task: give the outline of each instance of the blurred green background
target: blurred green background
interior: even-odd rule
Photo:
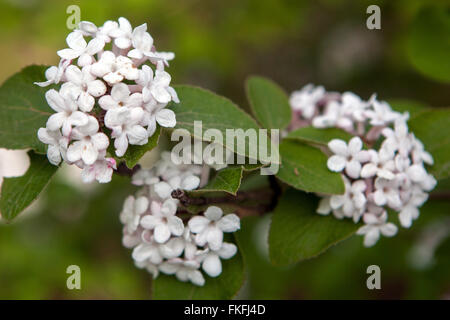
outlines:
[[[272,78],[289,92],[309,83],[322,84],[329,90],[354,92],[366,99],[375,91],[381,99],[405,99],[436,107],[449,106],[449,85],[428,78],[415,69],[408,58],[407,44],[412,22],[419,10],[431,2],[423,0],[372,1],[349,1],[329,0],[311,1],[253,0],[203,1],[195,0],[173,1],[136,0],[122,1],[0,0],[0,83],[27,64],[58,64],[57,50],[65,47],[67,6],[75,3],[81,7],[81,18],[100,25],[106,20],[126,16],[134,26],[147,22],[158,50],[176,52],[176,58],[169,67],[174,84],[193,84],[208,88],[232,99],[246,109],[244,82],[247,75],[256,74]],[[86,186],[73,182],[69,171],[64,170],[51,182],[41,199],[22,216],[10,225],[0,224],[0,299],[145,299],[151,297],[150,275],[134,267],[129,251],[121,246],[121,227],[118,217],[124,198],[134,190],[125,178],[115,177],[113,183],[105,186]],[[271,268],[266,257],[264,245],[268,221],[245,220],[241,232],[248,258],[248,280],[238,297],[270,299],[371,298],[450,298],[450,239],[445,237],[433,248],[430,238],[440,228],[450,233],[450,202],[433,200],[423,207],[420,218],[410,230],[403,230],[394,239],[382,239],[373,249],[362,248],[362,238],[354,237],[331,249],[321,256],[288,269]],[[66,287],[66,267],[72,264],[80,265],[82,273],[82,290],[69,291]],[[373,264],[380,265],[382,273],[382,290],[369,291],[366,287],[366,268]],[[366,25],[366,7],[377,3],[381,8],[382,30],[367,30]],[[435,253],[428,260],[419,254],[424,251]],[[419,248],[418,243],[429,243],[429,248]],[[441,190],[448,190],[449,182],[440,186]],[[433,1],[437,4],[449,3],[445,1]]]

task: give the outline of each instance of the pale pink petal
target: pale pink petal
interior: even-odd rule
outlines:
[[[204,217],[200,216],[194,216],[189,220],[188,225],[192,233],[200,233],[204,231],[208,224],[209,224],[210,220]]]
[[[220,275],[222,271],[222,266],[221,262],[219,258],[216,254],[208,254],[203,262],[202,267],[206,274],[207,274],[211,277],[216,277]]]
[[[334,155],[330,157],[327,162],[327,166],[330,170],[334,172],[338,172],[342,171],[345,167],[346,165],[346,161],[344,157],[338,155]]]
[[[208,219],[212,221],[216,221],[220,219],[222,217],[223,213],[222,209],[216,206],[211,206],[207,208],[208,209],[204,212],[204,216],[208,218]]]
[[[156,242],[161,243],[165,243],[170,237],[171,233],[169,227],[165,224],[159,223],[161,224],[156,225],[154,231],[154,238]]]
[[[239,217],[235,214],[228,214],[223,217],[217,222],[217,227],[223,231],[224,232],[234,232],[240,229],[240,221]]]
[[[345,141],[338,139],[332,139],[328,144],[329,149],[334,153],[338,155],[345,156],[347,155],[347,145],[345,142]]]

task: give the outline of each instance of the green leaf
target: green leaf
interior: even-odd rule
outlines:
[[[248,139],[226,139],[226,129],[242,129],[245,133],[248,129],[255,130],[258,141],[257,146],[260,148],[258,133],[259,128],[255,120],[229,100],[204,89],[190,86],[175,86],[178,95],[180,100],[179,104],[171,103],[169,107],[175,112],[177,121],[175,129],[180,128],[188,130],[193,137],[206,141],[211,141],[203,137],[204,132],[208,129],[215,129],[219,130],[223,137],[223,141],[216,141],[237,154],[245,156],[254,160],[259,160],[264,163],[270,162],[270,158],[265,156],[255,155],[250,154]],[[194,121],[201,121],[202,125],[202,132],[194,132]],[[270,151],[270,139],[267,139],[267,147]]]
[[[411,117],[412,117],[422,112],[427,110],[427,106],[424,104],[420,102],[404,99],[393,99],[388,101],[393,110],[403,113],[405,112],[409,112],[410,116]]]
[[[230,167],[219,170],[213,178],[202,188],[189,192],[194,194],[208,192],[226,192],[235,195],[239,189],[241,181],[243,174],[243,166],[239,167]]]
[[[242,258],[239,249],[237,253],[233,258],[226,260],[222,260],[222,274],[215,278],[212,278],[203,273],[205,278],[205,285],[201,287],[192,284],[179,281],[175,276],[170,276],[162,274],[152,282],[152,293],[153,299],[160,300],[207,300],[232,299],[242,287],[244,279],[244,267]]]
[[[127,167],[131,169],[138,164],[139,160],[149,151],[150,151],[158,145],[159,137],[160,137],[161,129],[158,127],[152,137],[150,137],[148,143],[142,146],[136,145],[130,145],[127,150],[126,154],[121,158],[117,158],[117,162],[125,161]]]
[[[276,176],[281,180],[295,188],[309,192],[316,192],[326,194],[343,194],[345,190],[344,184],[340,174],[330,171],[327,166],[327,157],[317,148],[287,139],[281,142],[280,147],[280,152],[282,163]]]
[[[48,118],[53,112],[46,102],[45,93],[50,88],[42,88],[34,84],[35,81],[44,81],[45,66],[29,66],[17,73],[7,80],[0,88],[0,147],[11,149],[26,149],[30,148],[35,150],[39,153],[46,153],[46,146],[37,139],[37,132],[40,127],[45,127]]]
[[[59,167],[50,164],[46,156],[37,154],[31,151],[28,154],[30,158],[30,166],[24,176],[13,178],[5,178],[3,182],[0,197],[0,211],[3,218],[10,221],[30,205],[39,195],[48,183]]]
[[[323,216],[316,213],[318,202],[316,197],[290,188],[280,199],[279,203],[273,214],[269,235],[269,252],[271,263],[278,265],[288,265],[306,259],[314,257],[322,253],[335,244],[351,236],[361,226],[348,219],[339,220],[332,216]]]
[[[343,130],[335,128],[327,128],[323,129],[315,128],[311,126],[300,128],[289,133],[285,138],[288,139],[293,139],[302,141],[308,143],[323,145],[327,145],[330,140],[334,139],[340,139],[348,141],[352,138],[352,135],[348,133]]]
[[[284,90],[271,80],[255,76],[249,78],[246,83],[246,89],[247,95],[253,114],[262,126],[269,129],[283,129],[287,127],[291,120],[291,111],[287,95]]]
[[[450,83],[450,11],[443,7],[429,7],[421,10],[413,21],[407,43],[407,50],[410,61],[417,70],[426,76],[439,81]]]
[[[450,108],[443,108],[441,109],[430,109],[421,113],[416,116],[411,118],[408,123],[410,129],[419,140],[424,144],[425,150],[431,153],[434,159],[434,164],[429,171],[438,180],[444,179],[450,177],[450,135],[449,131],[450,125]]]

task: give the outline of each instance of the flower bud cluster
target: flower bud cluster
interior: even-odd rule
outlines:
[[[60,63],[47,69],[45,73],[47,81],[35,83],[40,86],[58,85],[59,89],[51,89],[45,93],[46,100],[55,113],[50,116],[45,127],[38,130],[38,139],[48,145],[47,154],[49,161],[58,166],[62,160],[69,164],[73,164],[81,168],[83,181],[88,182],[96,180],[102,183],[110,182],[113,169],[117,168],[114,156],[109,153],[108,148],[113,140],[115,157],[124,157],[129,145],[145,145],[155,132],[158,125],[164,127],[174,127],[176,123],[175,112],[165,108],[170,101],[179,102],[175,90],[170,86],[171,76],[165,70],[169,60],[174,59],[174,54],[169,52],[156,52],[152,36],[147,32],[147,24],[143,24],[133,29],[128,20],[122,17],[115,21],[106,21],[100,28],[90,22],[82,21],[77,28],[68,35],[66,41],[69,48],[59,50]]]
[[[308,85],[301,90],[291,94],[290,102],[294,117],[289,130],[308,125],[318,128],[338,127],[354,135],[348,142],[338,139],[333,139],[327,144],[331,154],[327,163],[329,170],[341,173],[345,184],[345,191],[343,195],[322,196],[317,212],[324,215],[332,213],[337,219],[350,218],[356,223],[361,221],[365,224],[356,233],[365,236],[364,241],[365,246],[373,246],[381,235],[389,237],[398,233],[396,224],[388,220],[388,209],[397,213],[400,225],[405,228],[409,228],[414,220],[419,217],[419,208],[427,201],[428,193],[436,186],[436,179],[426,171],[426,165],[433,165],[433,158],[425,149],[422,143],[408,130],[407,121],[409,117],[408,113],[402,114],[393,110],[387,102],[377,100],[375,94],[367,101],[348,91],[342,94],[326,92],[324,88]]]
[[[135,196],[129,196],[126,200],[120,218],[124,226],[123,231],[123,243],[125,247],[133,249],[132,256],[137,267],[146,269],[156,278],[160,272],[169,275],[175,275],[180,281],[189,282],[199,286],[204,286],[205,280],[202,270],[210,277],[218,277],[222,271],[221,259],[229,259],[235,255],[237,251],[236,244],[224,242],[224,233],[236,232],[240,227],[240,218],[234,213],[224,215],[221,208],[214,206],[209,206],[202,214],[194,215],[186,212],[180,213],[179,200],[172,198],[172,192],[179,189],[186,190],[193,190],[199,188],[202,166],[187,164],[175,165],[171,159],[171,153],[166,151],[161,154],[161,158],[152,169],[141,169],[132,176],[132,184],[142,187]]]

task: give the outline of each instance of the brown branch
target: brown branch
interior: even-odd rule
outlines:
[[[114,171],[114,173],[119,175],[122,176],[127,176],[131,177],[141,168],[140,165],[137,165],[130,169],[126,166],[125,162],[121,162]]]
[[[437,200],[450,200],[450,193],[448,192],[434,192],[436,193],[431,193],[429,196],[430,199]]]
[[[179,200],[181,204],[185,207],[193,205],[199,206],[213,204],[227,204],[233,206],[240,217],[259,215],[269,212],[273,209],[275,201],[274,202],[274,197],[277,193],[270,189],[261,189],[249,191],[240,191],[234,196],[230,194],[219,197],[195,197],[189,196],[184,190],[177,189],[172,192],[172,198]],[[259,204],[254,206],[244,205],[240,203],[249,200],[256,200],[261,201],[265,199],[269,199],[269,204]],[[178,209],[177,214],[184,214],[189,213],[183,209]]]

